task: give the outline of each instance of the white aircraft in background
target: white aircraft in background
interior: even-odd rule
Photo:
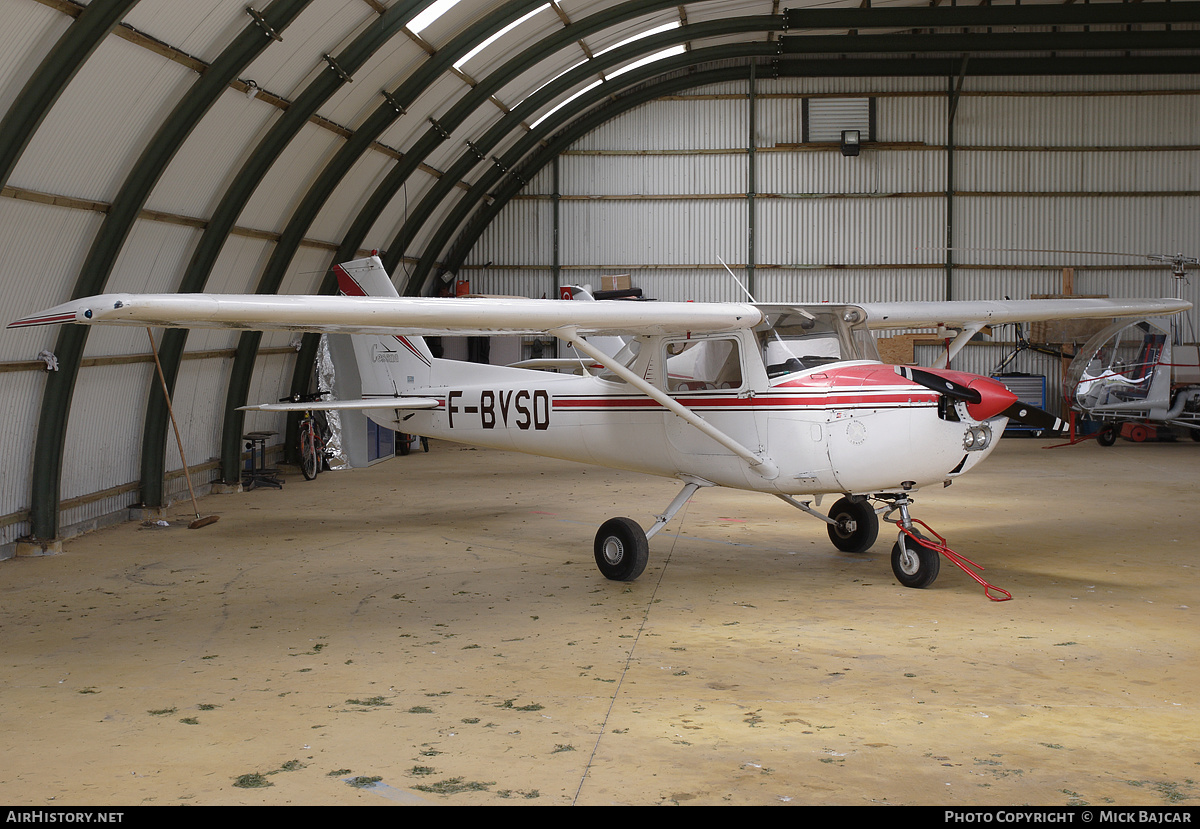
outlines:
[[[382,426],[407,433],[636,471],[680,480],[684,487],[647,530],[628,517],[610,518],[594,538],[594,559],[605,578],[636,580],[648,563],[648,543],[700,487],[722,486],[771,494],[825,523],[833,546],[844,552],[864,552],[876,542],[881,517],[899,527],[891,558],[895,577],[908,587],[927,587],[937,578],[943,554],[991,590],[926,524],[910,516],[911,495],[922,487],[948,485],[989,455],[1010,418],[1043,429],[1061,429],[1059,418],[1021,402],[998,381],[957,371],[885,365],[879,359],[871,329],[944,328],[958,330],[945,361],[984,325],[1062,318],[1107,318],[1178,313],[1191,307],[1182,300],[1058,300],[842,304],[789,304],[539,300],[512,298],[400,298],[377,256],[336,266],[342,296],[173,294],[151,295],[114,294],[78,299],[17,321],[8,327],[64,323],[308,331],[355,336],[330,338],[342,400],[246,407],[270,412],[301,408],[359,409]],[[434,358],[421,335],[548,335],[572,347],[602,369],[571,375]],[[592,342],[591,336],[630,338],[615,356]],[[826,494],[840,496],[826,516],[813,507]]]
[[[1068,402],[1086,418],[1103,424],[1096,438],[1101,445],[1112,446],[1119,435],[1135,442],[1156,439],[1165,428],[1167,436],[1173,436],[1173,430],[1186,431],[1193,440],[1200,441],[1200,350],[1195,343],[1195,331],[1191,332],[1191,344],[1183,343],[1178,319],[1165,322],[1148,319],[1122,319],[1101,330],[1079,349],[1068,370],[1064,385]],[[1187,276],[1186,267],[1200,265],[1200,259],[1177,254],[1147,254],[1146,259],[1171,264],[1178,297]]]

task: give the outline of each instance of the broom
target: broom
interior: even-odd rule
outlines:
[[[188,524],[189,529],[197,529],[216,522],[220,517],[216,515],[200,516],[197,501],[190,477],[190,473],[186,459],[178,425],[173,410],[171,398],[159,358],[157,352],[157,348],[151,328],[147,327],[147,333],[151,343],[151,350],[167,405],[182,462],[186,480],[196,518]]]

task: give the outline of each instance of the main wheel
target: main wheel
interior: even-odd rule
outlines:
[[[867,500],[844,497],[836,502],[829,512],[829,518],[838,523],[827,525],[829,537],[836,548],[843,552],[862,553],[869,549],[875,542],[878,536],[879,524],[878,516]]]
[[[1108,447],[1115,444],[1117,437],[1117,430],[1115,426],[1111,425],[1106,425],[1098,432],[1096,440],[1099,445]]]
[[[906,587],[919,588],[926,588],[935,581],[940,571],[940,557],[937,552],[901,533],[892,550],[892,566],[894,574],[899,582]]]
[[[313,480],[319,473],[322,461],[322,454],[317,444],[313,430],[309,424],[302,424],[300,431],[300,468],[305,480]]]
[[[619,517],[608,520],[600,528],[595,538],[594,549],[595,561],[600,571],[607,579],[619,581],[632,581],[642,574],[648,562],[648,541],[645,533],[638,523],[628,518]]]

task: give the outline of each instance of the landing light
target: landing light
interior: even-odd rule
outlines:
[[[986,424],[969,427],[964,433],[963,440],[963,449],[969,451],[981,451],[987,448],[990,444],[992,437],[991,427]]]

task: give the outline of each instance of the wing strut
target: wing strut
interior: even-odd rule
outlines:
[[[780,472],[774,463],[749,449],[690,410],[579,336],[574,326],[564,326],[547,332],[583,353],[621,378],[626,382],[738,456],[745,460],[753,470],[768,480],[774,480]]]
[[[950,368],[950,360],[969,342],[973,336],[985,327],[985,324],[981,322],[973,322],[963,326],[953,340],[947,347],[944,354],[939,358],[942,363],[943,368]]]

